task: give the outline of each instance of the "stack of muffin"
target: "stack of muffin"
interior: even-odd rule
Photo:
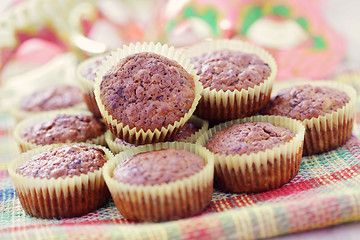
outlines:
[[[347,85],[333,82],[319,82],[298,86],[281,91],[274,98],[270,99],[277,68],[274,60],[264,49],[236,40],[217,40],[198,44],[187,49],[182,53],[167,45],[155,44],[131,44],[116,51],[89,59],[78,65],[77,76],[90,112],[54,112],[21,121],[13,133],[24,153],[9,165],[9,170],[23,207],[29,215],[45,218],[59,218],[79,216],[96,209],[106,202],[110,192],[117,207],[126,219],[138,221],[165,221],[192,216],[200,213],[210,204],[214,182],[217,189],[230,192],[247,193],[265,191],[280,187],[293,179],[299,171],[302,155],[323,153],[342,145],[350,137],[353,124],[355,91]],[[209,122],[213,127],[208,130]]]

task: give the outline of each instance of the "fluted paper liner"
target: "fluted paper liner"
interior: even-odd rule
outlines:
[[[181,142],[195,143],[200,135],[207,131],[209,125],[208,121],[201,119],[193,115],[189,120],[188,122],[192,123],[200,129],[190,136],[180,141]],[[113,153],[116,154],[134,146],[129,146],[119,143],[115,142],[115,137],[111,132],[109,129],[105,134],[105,140],[108,146]]]
[[[73,144],[57,144],[55,145],[49,145],[34,149],[22,154],[11,162],[8,167],[8,171],[14,185],[21,204],[26,213],[32,216],[42,218],[55,218],[59,219],[84,215],[97,209],[106,203],[110,196],[108,189],[103,178],[102,168],[98,170],[77,176],[62,178],[52,179],[33,177],[29,177],[16,173],[16,169],[24,163],[30,160],[34,156],[42,153],[51,148],[55,148],[65,145],[75,145]],[[79,143],[82,145],[99,148],[105,152],[107,160],[110,160],[113,156],[111,152],[106,148],[98,145]]]
[[[269,65],[271,72],[269,77],[260,84],[250,88],[246,89],[230,91],[231,90],[221,90],[219,91],[215,89],[212,90],[208,87],[203,89],[201,99],[196,110],[195,114],[201,118],[213,121],[225,121],[253,115],[260,111],[268,102],[270,98],[272,87],[277,71],[277,66],[273,57],[265,50],[252,44],[237,40],[223,40],[206,41],[192,46],[184,51],[184,55],[190,58],[196,57],[208,52],[226,49],[234,51],[239,51],[256,55],[262,60]]]
[[[201,213],[211,201],[213,189],[213,181],[214,163],[213,156],[209,155],[204,149],[197,145],[189,143],[175,142],[170,143],[168,142],[142,146],[128,149],[118,155],[104,167],[104,178],[114,201],[118,209],[123,216],[129,220],[153,222],[165,221],[192,216]],[[173,182],[150,186],[136,185],[124,183],[117,181],[113,178],[113,171],[120,162],[138,153],[161,149],[166,148],[184,149],[196,154],[205,159],[206,164],[202,170],[193,175]]]
[[[78,81],[80,87],[83,93],[84,99],[85,102],[88,107],[89,111],[93,113],[95,117],[101,117],[101,114],[96,101],[95,99],[94,90],[94,80],[90,79],[87,78],[83,76],[83,71],[90,65],[98,59],[104,57],[101,55],[99,55],[85,60],[78,65],[76,71],[76,77]]]
[[[38,144],[31,143],[22,138],[22,134],[25,129],[26,128],[35,124],[41,123],[41,122],[49,120],[49,119],[54,117],[59,114],[68,114],[73,115],[78,114],[82,114],[91,116],[92,114],[93,113],[87,111],[71,110],[64,110],[60,111],[56,111],[48,112],[40,114],[34,116],[23,120],[16,125],[13,132],[13,136],[16,141],[18,144],[21,151],[21,152],[25,152],[32,149],[43,146]],[[95,138],[89,139],[85,142],[91,144],[101,145],[105,146],[106,145],[105,138],[105,133]],[[53,144],[48,144],[51,145]]]
[[[306,119],[302,121],[306,129],[304,141],[304,155],[309,155],[322,153],[336,148],[342,145],[351,137],[353,126],[355,112],[356,92],[353,87],[344,83],[332,81],[316,81],[308,82],[304,81],[300,85],[309,84],[315,86],[324,86],[336,89],[342,91],[348,95],[350,99],[349,102],[337,110],[322,116]]]
[[[166,141],[176,134],[189,119],[195,110],[201,96],[202,85],[199,81],[199,77],[197,76],[192,64],[190,64],[190,60],[173,48],[166,45],[162,45],[159,43],[155,44],[152,42],[150,43],[143,43],[131,44],[128,46],[124,45],[123,48],[117,50],[117,52],[112,52],[99,68],[95,82],[95,91],[94,89],[95,96],[98,106],[103,118],[111,131],[116,137],[123,139],[127,142],[138,145],[159,142]],[[167,126],[160,129],[155,129],[154,131],[148,130],[146,131],[142,129],[138,130],[135,128],[131,128],[127,125],[124,126],[123,123],[119,122],[110,115],[105,109],[100,98],[100,86],[103,76],[110,68],[118,63],[120,59],[132,54],[139,53],[141,52],[152,52],[164,56],[177,62],[189,73],[192,74],[195,85],[195,97],[191,108],[182,118]]]
[[[301,122],[293,119],[279,116],[258,116],[250,117],[229,121],[216,126],[210,129],[198,139],[197,143],[205,148],[209,140],[215,133],[228,127],[235,123],[256,122],[265,122],[273,124],[275,126],[282,126],[292,131],[295,135],[291,140],[273,148],[258,152],[249,154],[233,155],[215,154],[206,149],[210,155],[214,155],[215,171],[215,183],[216,187],[226,191],[242,193],[243,192],[249,193],[266,191],[279,187],[288,182],[296,176],[300,168],[302,157],[302,152],[305,129]]]

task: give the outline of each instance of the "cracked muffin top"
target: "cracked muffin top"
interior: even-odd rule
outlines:
[[[253,87],[265,81],[270,75],[271,71],[270,67],[257,56],[253,54],[250,54],[237,51],[223,50],[211,52],[192,58],[191,61],[196,69],[204,88],[216,89],[217,91],[222,90],[226,91],[227,90],[234,91],[235,89],[239,91]]]
[[[113,176],[116,181],[137,185],[154,185],[172,182],[195,174],[204,168],[205,164],[205,160],[197,155],[188,151],[179,149],[165,149],[161,150],[158,150],[147,152],[137,154],[123,161],[114,169]]]
[[[49,178],[47,179],[53,178],[77,176],[100,169],[104,165],[107,160],[105,156],[105,152],[100,148],[84,146],[85,145],[65,145],[63,146],[49,149],[43,153],[33,156],[30,160],[24,163],[16,169],[16,172],[21,175],[30,177]]]
[[[193,103],[195,96],[195,84],[192,75],[187,72],[182,66],[175,61],[154,53],[146,52],[130,55],[120,60],[118,64],[114,66],[104,75],[100,84],[100,97],[106,111],[117,121],[132,128],[154,131],[180,120],[190,109]]]
[[[100,136],[105,133],[106,129],[106,125],[101,122],[97,119],[95,117],[83,114],[58,114],[56,116],[38,123],[29,126],[24,129],[21,135],[23,139],[31,143],[41,145],[45,145],[58,143],[81,142],[86,142],[86,141]]]
[[[234,155],[249,154],[258,152],[273,148],[292,139],[296,135],[292,132],[284,127],[275,126],[269,123],[259,122],[247,122],[249,123],[234,124],[222,130],[217,132],[208,142],[206,146],[207,149],[216,154]]]
[[[337,110],[345,105],[351,100],[346,93],[336,89],[323,86],[300,85],[281,90],[268,104],[262,111],[262,114],[271,115],[276,115],[285,116],[302,121],[306,119],[322,116]]]

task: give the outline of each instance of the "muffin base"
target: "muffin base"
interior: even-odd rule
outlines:
[[[257,113],[266,106],[270,99],[271,94],[271,90],[261,94],[258,99],[254,98],[249,99],[245,99],[245,95],[234,95],[235,99],[233,105],[225,104],[222,98],[220,104],[213,104],[209,101],[204,100],[204,98],[201,98],[197,107],[194,114],[199,117],[210,121],[217,122],[225,121],[233,119],[236,119],[244,117],[253,115]],[[242,102],[247,102],[247,105]]]
[[[306,131],[304,141],[304,145],[303,156],[307,156],[315,154],[318,154],[329,151],[341,146],[346,143],[346,142],[351,136],[354,122],[354,118],[353,118],[343,123],[339,123],[337,127],[333,127],[330,129],[322,128],[318,131],[315,127],[310,128],[306,128]]]
[[[26,213],[34,217],[49,219],[53,218],[58,219],[82,216],[99,208],[109,201],[110,193],[103,181],[99,183],[91,183],[90,181],[87,183],[82,183],[81,189],[76,187],[71,196],[64,196],[63,192],[56,196],[55,190],[51,190],[47,189],[39,190],[32,189],[28,190],[22,190],[19,188],[15,188],[21,204]],[[86,187],[89,185],[94,185],[90,187]],[[70,191],[70,186],[67,191]]]
[[[85,102],[89,110],[96,118],[100,118],[102,117],[100,111],[96,102],[95,97],[93,93],[83,93],[84,102]]]

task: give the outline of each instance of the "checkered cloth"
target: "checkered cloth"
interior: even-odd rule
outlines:
[[[254,194],[232,194],[215,191],[211,204],[203,213],[198,216],[181,220],[154,224],[141,224],[128,221],[122,217],[112,200],[103,207],[82,217],[60,220],[48,220],[33,218],[26,214],[22,208],[7,171],[7,163],[19,154],[17,147],[10,133],[14,123],[11,116],[2,114],[0,118],[0,239],[17,237],[21,239],[34,238],[89,239],[111,238],[132,239],[186,239],[190,238],[205,239],[220,239],[225,237],[231,239],[249,239],[269,237],[333,225],[353,221],[360,220],[360,124],[356,123],[351,139],[343,146],[326,154],[304,157],[299,173],[291,182],[276,190]]]

